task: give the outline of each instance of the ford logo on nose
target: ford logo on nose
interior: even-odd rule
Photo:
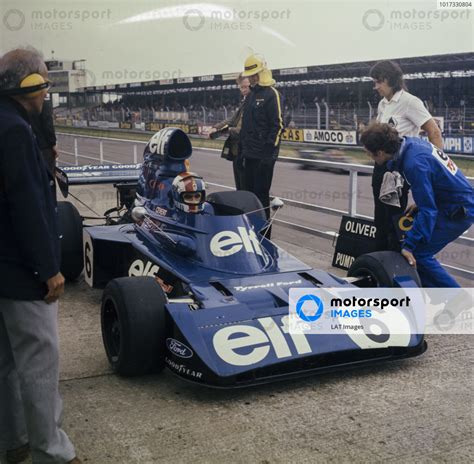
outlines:
[[[166,341],[167,346],[169,351],[173,354],[179,357],[184,358],[191,358],[193,355],[193,351],[188,347],[184,344],[172,338],[168,338]]]

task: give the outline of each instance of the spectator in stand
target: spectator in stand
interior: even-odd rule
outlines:
[[[393,126],[401,136],[418,137],[421,129],[426,132],[431,143],[443,150],[443,142],[440,129],[420,99],[407,92],[403,77],[403,72],[397,63],[390,61],[380,61],[374,65],[370,71],[370,77],[374,80],[375,89],[383,99],[379,102],[376,121],[382,123],[387,123]],[[375,206],[374,213],[374,221],[376,228],[377,250],[399,250],[400,246],[393,223],[393,217],[402,213],[407,206],[409,186],[405,187],[400,202],[400,207],[386,205],[379,200],[381,186],[387,169],[384,164],[375,164],[372,180],[372,186]]]
[[[237,110],[230,118],[215,125],[211,130],[209,134],[209,138],[213,138],[213,134],[224,131],[229,133],[228,139],[224,145],[222,156],[233,162],[233,170],[236,189],[240,191],[243,187],[242,183],[243,171],[242,158],[239,154],[240,131],[241,130],[243,110],[246,98],[250,91],[250,82],[248,78],[240,75],[237,81],[242,98],[241,102]]]

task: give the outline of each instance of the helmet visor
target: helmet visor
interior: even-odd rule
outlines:
[[[201,203],[203,197],[202,192],[184,192],[182,195],[183,202],[189,205],[197,205]]]

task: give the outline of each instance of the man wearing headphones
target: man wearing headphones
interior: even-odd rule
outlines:
[[[271,71],[267,69],[265,61],[257,55],[251,55],[246,59],[242,76],[250,79],[251,91],[245,100],[240,137],[240,150],[244,164],[243,189],[253,192],[260,200],[265,210],[268,219],[270,215],[270,190],[273,177],[274,167],[279,151],[283,126],[281,98],[279,92],[273,87],[275,83]],[[271,229],[268,227],[264,237],[270,239]]]
[[[61,404],[59,393],[59,354],[57,326],[58,299],[64,291],[64,279],[60,271],[60,241],[57,226],[54,178],[48,170],[30,124],[30,116],[41,113],[44,100],[48,90],[47,69],[39,52],[30,48],[12,50],[0,58],[0,361],[0,452],[6,451],[7,462],[20,462],[26,459],[31,449],[33,463],[81,463],[76,457],[74,448],[65,432],[60,428]]]

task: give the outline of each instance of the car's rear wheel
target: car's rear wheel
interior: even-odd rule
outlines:
[[[73,281],[79,277],[83,270],[82,231],[83,224],[82,219],[76,207],[71,202],[58,202],[58,221],[59,233],[61,237],[61,265],[60,270],[66,280]]]
[[[114,371],[122,376],[133,376],[149,374],[160,371],[164,368],[166,321],[166,315],[165,311],[166,297],[160,285],[151,277],[125,277],[112,280],[106,287],[103,294],[101,312],[101,322],[103,342],[108,359]]]
[[[415,268],[409,265],[405,258],[399,253],[392,251],[380,251],[361,255],[355,260],[348,271],[348,277],[354,277],[367,278],[360,281],[360,286],[383,287],[394,287],[398,286],[395,280],[396,277],[407,277],[411,279],[416,283],[418,287],[421,287],[421,282],[418,274]]]

